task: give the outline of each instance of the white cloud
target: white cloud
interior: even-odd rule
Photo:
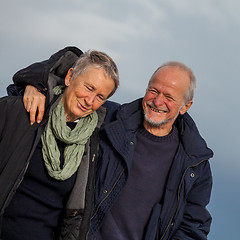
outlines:
[[[118,42],[125,42],[132,38],[143,38],[150,37],[156,34],[156,30],[161,31],[159,24],[166,18],[164,12],[151,2],[147,3],[143,1],[135,1],[135,7],[137,11],[133,9],[125,12],[118,17],[115,18],[108,14],[103,14],[104,11],[107,11],[100,2],[94,2],[94,4],[90,2],[86,2],[83,7],[75,1],[73,1],[76,5],[74,9],[58,8],[45,11],[40,8],[35,8],[34,4],[24,5],[20,2],[16,1],[15,6],[11,11],[14,18],[9,18],[9,5],[6,5],[7,10],[2,12],[0,16],[0,21],[4,24],[4,19],[8,19],[8,26],[3,24],[1,26],[1,33],[6,34],[10,37],[18,36],[21,38],[27,38],[35,40],[40,39],[44,41],[54,41],[63,39],[72,43],[73,39],[78,39],[91,45],[96,42],[96,40],[103,44],[113,41]],[[155,29],[158,25],[159,29]]]

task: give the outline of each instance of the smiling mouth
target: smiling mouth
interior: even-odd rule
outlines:
[[[168,111],[157,109],[153,107],[150,105],[148,105],[151,110],[158,113],[167,113]]]
[[[88,108],[87,108],[80,103],[79,101],[78,103],[78,107],[83,111],[88,111]]]

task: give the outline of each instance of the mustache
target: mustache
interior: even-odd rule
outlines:
[[[147,102],[149,101],[146,102],[148,106],[151,106],[149,107],[156,109],[154,110],[160,111],[169,112],[169,110],[165,108],[161,107],[157,107],[153,102]]]

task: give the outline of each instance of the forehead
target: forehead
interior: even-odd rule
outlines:
[[[99,84],[104,84],[104,83],[109,81],[110,80],[114,81],[106,75],[104,70],[103,68],[93,67],[89,67],[83,72],[77,76],[74,80],[76,79],[79,82],[87,82],[98,85]]]
[[[178,67],[172,66],[166,66],[164,67],[159,69],[152,77],[149,83],[149,87],[164,88],[166,88],[180,90],[186,91],[188,89],[190,82],[190,78],[188,72],[187,72],[183,70]]]
[[[107,75],[105,73],[104,69],[102,68],[91,67],[85,71],[81,74],[79,75],[73,80],[75,87],[81,87],[83,84],[91,87],[97,92],[98,92],[104,95],[104,96],[109,94],[114,88],[115,84],[114,80]]]

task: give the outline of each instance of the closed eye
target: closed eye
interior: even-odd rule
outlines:
[[[168,100],[172,100],[175,101],[175,99],[170,95],[165,95],[165,96]]]
[[[90,87],[86,86],[86,88],[90,91],[94,90]]]
[[[88,85],[85,85],[85,88],[89,91],[94,91],[94,88]]]
[[[150,88],[149,87],[148,91],[155,94],[159,94],[159,93],[156,89]]]
[[[105,100],[105,99],[102,95],[98,95],[97,98],[99,102],[104,102]]]

